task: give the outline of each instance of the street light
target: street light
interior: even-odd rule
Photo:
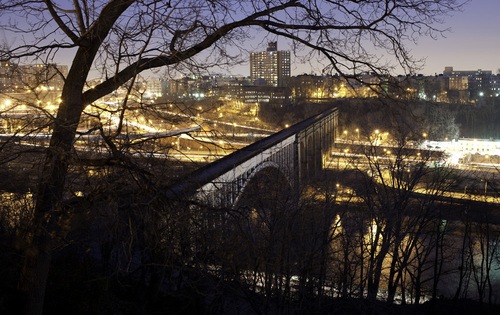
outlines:
[[[374,131],[375,135],[375,140],[374,138],[375,145],[378,145],[379,141],[379,133],[380,133],[379,129],[377,129]]]

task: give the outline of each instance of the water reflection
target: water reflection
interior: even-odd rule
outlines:
[[[398,303],[422,303],[432,298],[467,298],[485,302],[499,303],[500,299],[500,226],[489,223],[474,222],[470,220],[419,219],[403,217],[399,223],[389,223],[383,220],[369,219],[361,214],[349,215],[336,214],[332,227],[333,233],[331,245],[333,256],[331,263],[331,275],[336,281],[337,297],[369,297],[370,291],[376,288],[376,298]]]

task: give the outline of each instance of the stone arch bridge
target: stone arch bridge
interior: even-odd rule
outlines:
[[[167,193],[168,199],[179,200],[194,199],[204,204],[216,207],[231,207],[237,204],[246,186],[253,177],[262,170],[269,167],[278,169],[285,177],[293,190],[297,191],[302,182],[315,175],[322,169],[324,159],[333,147],[338,131],[338,110],[333,108],[296,124],[224,157],[197,170],[174,185],[168,188]]]

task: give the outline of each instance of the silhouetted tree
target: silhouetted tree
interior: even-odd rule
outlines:
[[[241,60],[237,57],[241,53],[227,48],[240,46],[253,36],[253,31],[259,29],[273,36],[291,39],[296,45],[318,52],[318,57],[328,62],[325,70],[347,75],[371,72],[388,74],[393,67],[379,63],[378,55],[371,48],[383,49],[395,57],[395,63],[411,73],[415,65],[404,44],[417,36],[439,33],[435,25],[446,13],[460,8],[461,1],[455,0],[389,2],[381,0],[373,1],[331,1],[320,3],[313,1],[148,1],[123,0],[93,1],[80,0],[69,3],[54,1],[37,2],[21,0],[7,0],[0,3],[1,27],[9,37],[18,37],[12,45],[3,45],[0,51],[0,61],[46,63],[58,61],[63,54],[69,54],[71,63],[63,85],[56,115],[51,124],[51,138],[42,164],[35,197],[32,244],[26,251],[26,258],[19,286],[27,295],[27,310],[32,314],[42,313],[47,277],[50,265],[54,231],[59,231],[57,214],[64,215],[64,199],[68,173],[75,157],[73,148],[78,127],[86,108],[125,84],[131,82],[142,72],[163,67],[180,71],[212,65],[230,65]],[[90,84],[89,79],[96,70],[100,80],[95,84]],[[126,101],[121,103],[121,112],[129,105]]]

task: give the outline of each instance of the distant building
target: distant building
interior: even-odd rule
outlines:
[[[250,85],[245,81],[235,81],[229,84],[218,87],[214,90],[217,97],[222,100],[231,101],[237,101],[246,104],[269,104],[275,106],[282,106],[289,103],[290,99],[290,89],[286,87],[278,87],[266,86]]]
[[[268,45],[267,51],[261,52],[252,52],[250,55],[250,73],[251,81],[256,85],[262,85],[280,87],[286,86],[291,74],[290,67],[290,51],[277,51],[277,42],[270,42]]]
[[[38,87],[43,87],[52,90],[61,90],[68,72],[68,67],[65,65],[59,65],[53,63],[49,64],[20,65],[17,70],[17,74],[16,78],[19,80],[18,85],[22,86],[29,89],[35,89]]]
[[[13,83],[13,79],[17,70],[17,65],[7,61],[0,61],[0,91],[6,91],[13,92],[11,91],[15,89],[15,84]]]
[[[171,79],[169,82],[169,96],[174,99],[178,99],[187,98],[190,94],[191,90],[189,89],[193,86],[196,81],[191,79],[188,77],[182,77],[184,78],[176,79]]]
[[[164,81],[159,79],[150,79],[146,81],[146,93],[149,98],[158,98],[163,96],[164,85]]]
[[[291,89],[291,93],[295,100],[326,100],[334,98],[344,97],[353,93],[346,88],[348,85],[344,79],[337,76],[321,76],[305,74],[292,77],[289,85]]]
[[[490,96],[492,93],[492,77],[493,79],[492,71],[488,70],[454,70],[453,67],[447,66],[443,72],[443,76],[448,77],[449,79],[449,86],[448,88],[451,93],[450,97],[458,93],[459,99],[462,100],[466,98],[470,100],[476,100],[481,97],[485,96]]]
[[[494,156],[500,156],[500,140],[474,139],[463,139],[455,139],[448,141],[424,141],[421,145],[422,148],[426,149],[442,151],[446,152],[448,162],[454,164],[465,163],[469,160],[471,155]]]
[[[500,74],[497,74],[492,76],[491,85],[491,89],[492,93],[488,96],[495,97],[499,97],[500,95]]]
[[[269,104],[275,106],[281,106],[285,105],[289,103],[290,96],[290,92],[289,88],[285,87],[279,87],[257,86],[243,86],[239,98],[242,102],[246,103],[250,103]]]
[[[0,90],[8,92],[14,92],[20,90],[35,90],[40,89],[54,91],[61,90],[68,72],[68,67],[65,65],[60,65],[52,63],[47,64],[20,65],[9,62],[0,62]]]
[[[488,70],[484,70],[480,69],[476,70],[454,70],[454,68],[450,66],[446,66],[443,72],[444,77],[445,76],[474,76],[487,75],[491,76],[492,75],[492,71]]]

